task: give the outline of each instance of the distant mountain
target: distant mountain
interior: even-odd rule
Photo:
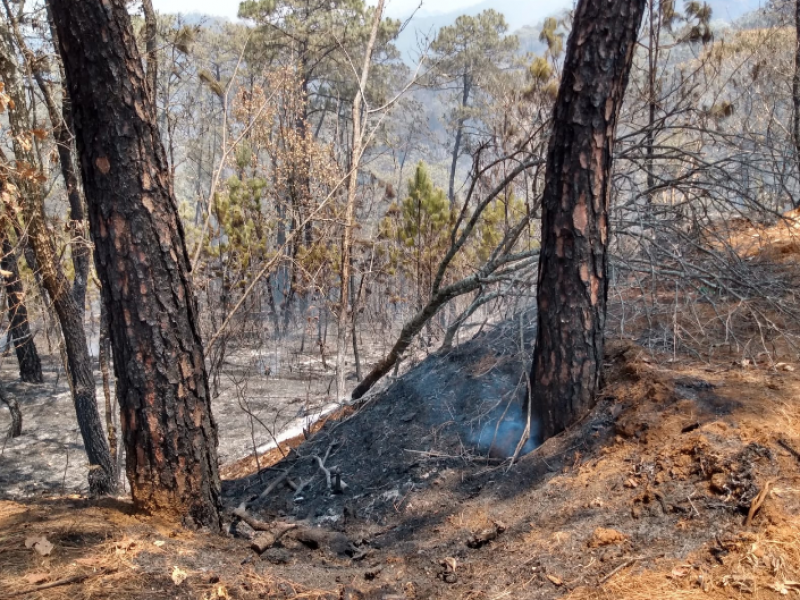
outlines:
[[[398,38],[397,45],[405,57],[412,59],[417,57],[420,40],[427,37],[432,39],[440,28],[451,24],[461,15],[476,15],[485,10],[492,9],[502,13],[509,25],[509,31],[515,32],[521,29],[540,25],[544,18],[555,15],[566,9],[574,8],[574,0],[485,0],[465,8],[437,14],[427,14],[423,13],[412,20]],[[731,22],[745,14],[762,6],[766,0],[707,0],[713,10],[713,19]],[[527,31],[524,37],[529,40],[531,31]],[[678,0],[677,5],[682,8],[683,1]]]
[[[488,9],[493,9],[503,14],[509,25],[509,31],[514,31],[524,26],[539,23],[546,17],[573,6],[573,0],[484,0],[480,3],[461,9],[439,14],[418,16],[413,19],[399,37],[396,44],[406,58],[415,58],[418,50],[418,41],[426,37],[434,38],[440,28],[453,24],[459,15],[467,15],[474,16]]]
[[[722,20],[728,22],[734,21],[749,12],[756,10],[765,4],[767,0],[706,0],[713,10],[713,18],[716,20]]]

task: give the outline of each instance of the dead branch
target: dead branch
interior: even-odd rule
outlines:
[[[8,596],[0,597],[0,600],[10,600],[33,593],[39,592],[57,587],[85,582],[86,580],[110,574],[116,572],[116,569],[105,569],[96,573],[75,575],[62,578],[58,580],[31,587],[20,591]]]
[[[336,493],[340,493],[349,486],[341,479],[341,476],[337,468],[328,469],[325,465],[330,452],[335,443],[334,441],[328,448],[323,459],[316,455],[312,456],[317,462],[320,469],[325,476],[326,480],[327,489]]]
[[[752,503],[745,521],[745,526],[750,526],[757,512],[759,511],[766,499],[773,481],[771,480],[764,485],[764,487],[755,498]]]
[[[257,531],[280,532],[278,536],[279,537],[288,531],[297,527],[297,524],[276,521],[267,523],[251,516],[241,505],[231,512],[232,514],[240,519],[252,528]]]
[[[800,462],[800,453],[791,446],[787,441],[783,439],[778,439],[777,443],[791,454],[795,458]]]
[[[629,559],[624,562],[607,574],[598,580],[598,585],[603,585],[608,581],[614,576],[626,568],[638,561],[643,560],[644,557],[634,557]]]

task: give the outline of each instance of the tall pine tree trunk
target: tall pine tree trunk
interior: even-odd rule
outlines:
[[[20,277],[17,258],[15,251],[8,239],[6,232],[0,229],[0,237],[2,237],[2,258],[0,262],[0,268],[2,268],[8,308],[9,330],[14,346],[18,362],[21,381],[31,383],[43,383],[43,374],[40,358],[31,332],[23,285]]]
[[[462,113],[458,118],[456,128],[456,135],[452,154],[449,178],[448,197],[452,206],[455,202],[455,183],[458,161],[460,156],[464,127],[466,122],[466,118],[464,114],[468,106],[472,83],[471,77],[466,71],[463,75],[463,83],[461,109]]]
[[[532,372],[532,398],[534,414],[540,419],[544,440],[559,433],[582,417],[593,407],[601,376],[608,283],[607,273],[608,211],[615,128],[627,83],[638,33],[645,7],[646,0],[580,0],[576,9],[572,32],[569,39],[548,151],[543,206],[541,251],[538,284],[538,332]]]
[[[217,434],[211,411],[211,401],[188,256],[167,162],[156,122],[156,109],[150,97],[125,0],[49,0],[73,108],[74,125],[97,268],[108,314],[127,463],[126,468],[136,508],[182,518],[190,525],[220,528],[220,484],[217,454]]]

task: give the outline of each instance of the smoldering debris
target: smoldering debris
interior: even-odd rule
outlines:
[[[541,443],[541,428],[538,421],[531,419],[530,427],[526,434],[528,415],[518,403],[514,403],[492,419],[488,419],[478,430],[472,429],[466,432],[465,436],[474,447],[478,453],[494,458],[502,459],[514,456],[521,441],[523,445],[519,455],[523,456],[535,450]]]

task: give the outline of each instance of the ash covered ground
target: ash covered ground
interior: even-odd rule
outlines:
[[[442,472],[472,464],[494,465],[515,454],[527,425],[527,412],[523,409],[531,357],[531,346],[535,339],[535,322],[531,313],[502,323],[449,351],[431,355],[388,386],[369,397],[351,417],[328,423],[322,430],[279,465],[246,478],[226,483],[224,493],[230,504],[238,503],[249,493],[261,490],[288,470],[289,486],[278,489],[258,508],[270,516],[290,516],[295,519],[334,523],[343,522],[346,512],[357,510],[366,518],[394,506],[412,489],[418,490],[436,484]],[[538,446],[538,429],[534,422],[528,441],[520,449],[521,456]],[[344,483],[345,493],[331,494],[325,469]]]

